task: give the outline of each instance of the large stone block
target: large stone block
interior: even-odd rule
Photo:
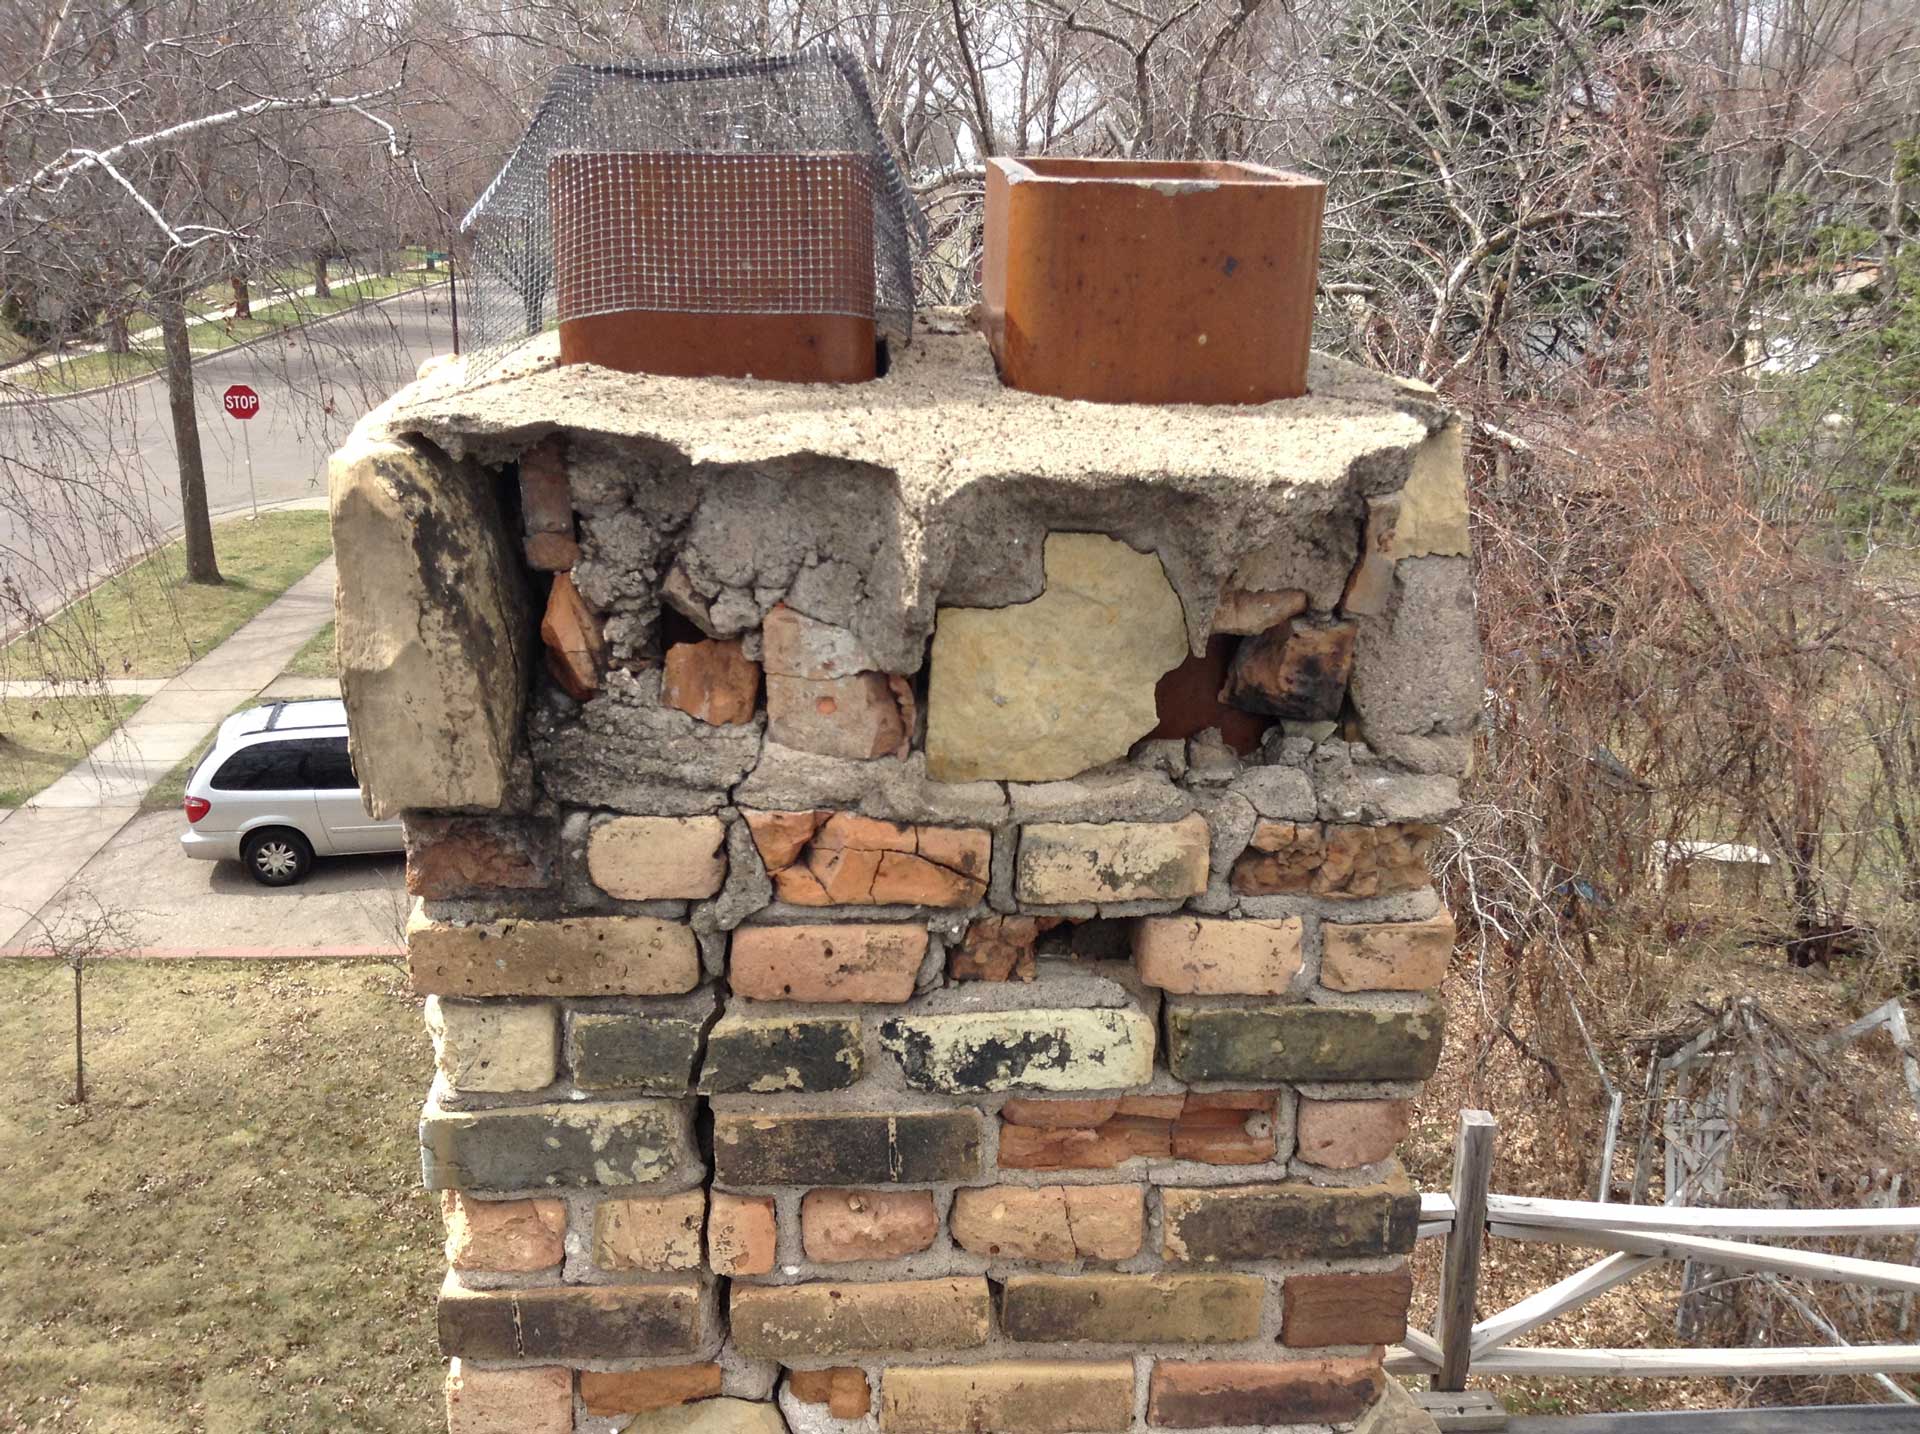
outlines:
[[[433,919],[417,904],[407,928],[409,970],[416,993],[467,997],[533,996],[663,995],[690,992],[700,981],[700,963],[693,930],[680,923],[633,915],[455,922]]]
[[[1309,1005],[1224,1006],[1192,998],[1172,998],[1166,1015],[1169,1067],[1177,1079],[1192,1081],[1400,1081],[1428,1079],[1438,1064],[1443,1032],[1443,1010],[1429,1001],[1410,1012]]]
[[[882,1383],[880,1427],[884,1434],[953,1434],[957,1431],[1009,1430],[1027,1434],[1099,1434],[1131,1428],[1135,1382],[1131,1361],[1063,1361],[1010,1360],[976,1365],[890,1368]]]
[[[898,1003],[910,997],[929,941],[926,927],[903,923],[850,923],[814,926],[747,926],[736,929],[731,939],[728,975],[735,994],[754,1000],[827,1002]]]
[[[879,1028],[880,1044],[898,1059],[909,1084],[918,1089],[952,1095],[1020,1089],[1057,1091],[1108,1090],[1147,1083],[1152,1074],[1156,1027],[1150,1016],[1138,1008],[1060,1009],[1045,1008],[917,1014],[886,1019]]]
[[[732,1285],[729,1314],[734,1345],[746,1356],[787,1361],[815,1361],[839,1355],[974,1348],[986,1343],[991,1331],[991,1300],[986,1280],[977,1276],[878,1283],[812,1283],[783,1286]]]
[[[1001,608],[940,608],[930,658],[927,742],[928,773],[938,781],[996,780],[1045,781],[1067,777],[1125,756],[1132,743],[1156,727],[1155,685],[1188,655],[1183,609],[1157,557],[1096,533],[1051,533],[1044,544],[1045,590],[1031,602]]]
[[[1172,823],[1035,823],[1022,827],[1016,869],[1016,890],[1020,900],[1039,904],[1060,904],[1146,900],[1183,900],[1206,891],[1211,843],[1206,820],[1196,813]]]
[[[578,1361],[665,1357],[696,1354],[707,1341],[712,1321],[711,1288],[701,1281],[476,1290],[465,1288],[450,1274],[440,1296],[437,1318],[442,1354],[482,1360],[535,1359]]]
[[[769,1093],[784,1091],[825,1091],[843,1089],[858,1080],[862,1069],[861,1023],[857,1017],[817,1015],[797,1012],[756,1016],[730,1009],[709,1034],[698,1086],[702,1094]]]
[[[1313,1359],[1279,1363],[1157,1361],[1149,1384],[1148,1423],[1156,1427],[1191,1429],[1346,1424],[1360,1417],[1381,1397],[1387,1378],[1376,1360],[1349,1357]]]
[[[696,1158],[690,1144],[690,1110],[685,1103],[661,1100],[515,1106],[473,1111],[448,1111],[430,1102],[423,1113],[420,1128],[424,1182],[429,1190],[453,1189],[483,1193],[507,1193],[548,1188],[586,1188],[654,1183],[679,1172]]]
[[[1001,1300],[1001,1327],[1009,1339],[1039,1343],[1158,1344],[1232,1343],[1257,1338],[1267,1284],[1259,1276],[1239,1274],[1202,1275],[1097,1273],[1076,1275],[1018,1274],[1007,1277]]]
[[[1244,1186],[1166,1189],[1162,1193],[1162,1254],[1170,1261],[1200,1263],[1403,1254],[1412,1248],[1419,1221],[1419,1199],[1403,1172],[1396,1170],[1390,1180],[1362,1187],[1326,1187],[1295,1183]]]
[[[392,438],[378,411],[364,419],[330,461],[330,513],[336,564],[336,645],[356,771],[374,815],[392,818],[407,809],[500,808],[511,801],[516,761],[522,760],[521,724],[536,644],[520,561],[485,472],[472,460],[456,462],[424,444]]]
[[[934,1112],[756,1113],[723,1110],[715,1114],[713,1163],[716,1182],[729,1186],[919,1184],[969,1181],[981,1173],[982,1119],[975,1109]]]
[[[644,1412],[623,1425],[623,1434],[787,1434],[787,1427],[776,1404],[763,1400],[726,1397],[703,1399]]]

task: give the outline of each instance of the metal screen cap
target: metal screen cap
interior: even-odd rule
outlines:
[[[472,245],[464,296],[471,316],[470,371],[482,373],[523,340],[565,319],[637,310],[747,314],[834,314],[873,319],[876,332],[899,346],[910,342],[914,301],[912,254],[926,243],[925,223],[877,117],[861,63],[840,46],[820,45],[789,53],[713,59],[642,59],[557,67],[524,135],[459,226]]]

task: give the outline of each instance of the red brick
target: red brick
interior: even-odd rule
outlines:
[[[1302,966],[1302,923],[1298,918],[1226,920],[1179,915],[1141,918],[1134,924],[1132,950],[1135,967],[1142,982],[1176,994],[1219,995],[1285,995]]]
[[[585,701],[597,693],[607,657],[599,618],[581,596],[570,575],[563,572],[554,577],[539,632],[546,647],[548,669],[555,680],[576,700]]]
[[[450,1364],[445,1389],[448,1434],[573,1434],[572,1370],[551,1366],[506,1369],[472,1369],[456,1358]]]
[[[767,1196],[744,1196],[715,1191],[710,1194],[707,1227],[708,1263],[716,1274],[727,1277],[756,1275],[770,1273],[776,1261],[777,1229],[774,1200]]]
[[[760,665],[745,656],[739,639],[679,643],[669,646],[663,664],[662,702],[711,725],[740,725],[751,721],[757,707],[761,673]]]
[[[1321,1101],[1302,1097],[1296,1113],[1296,1152],[1302,1161],[1329,1168],[1349,1168],[1370,1164],[1388,1158],[1410,1127],[1412,1104],[1404,1100]]]
[[[579,1392],[586,1412],[597,1417],[647,1412],[720,1395],[722,1372],[718,1363],[703,1363],[615,1372],[583,1370],[579,1376]]]
[[[1248,850],[1235,861],[1230,878],[1232,889],[1242,895],[1305,894],[1341,899],[1362,899],[1426,887],[1430,879],[1425,860],[1438,829],[1426,824],[1397,824],[1375,827],[1263,821],[1257,824]]]
[[[452,1190],[441,1193],[441,1207],[446,1230],[446,1260],[455,1270],[532,1273],[562,1264],[568,1213],[564,1201],[553,1199],[485,1201]]]
[[[729,978],[735,995],[752,999],[821,1002],[894,1003],[910,998],[928,942],[927,928],[904,923],[801,926],[754,926],[738,928],[732,935]]]
[[[930,1248],[938,1234],[938,1220],[931,1194],[925,1191],[883,1191],[824,1189],[808,1192],[801,1204],[802,1243],[808,1259],[822,1263],[896,1259]]]
[[[863,1419],[872,1407],[871,1389],[865,1372],[857,1367],[843,1366],[819,1370],[790,1370],[786,1376],[786,1386],[794,1399],[806,1404],[825,1404],[832,1418],[842,1420]]]
[[[469,898],[505,891],[541,890],[551,885],[553,874],[552,832],[544,823],[526,823],[482,817],[430,817],[410,814],[405,820],[407,892],[432,900]]]
[[[1391,990],[1414,991],[1434,989],[1444,980],[1454,947],[1455,931],[1451,914],[1443,911],[1429,920],[1403,923],[1358,924],[1326,923],[1322,928],[1321,984],[1339,991]]]

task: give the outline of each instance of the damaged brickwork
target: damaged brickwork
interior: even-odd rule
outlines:
[[[1001,387],[980,338],[937,316],[884,380],[849,388],[661,378],[556,366],[538,342],[467,388],[457,366],[432,373],[364,420],[332,465],[339,646],[355,761],[375,809],[407,817],[411,975],[427,1006],[439,1074],[422,1115],[423,1170],[446,1215],[448,1276],[438,1304],[451,1434],[906,1434],[1349,1426],[1385,1408],[1381,1350],[1403,1333],[1419,1201],[1392,1153],[1439,1051],[1451,926],[1425,868],[1436,825],[1454,812],[1480,696],[1458,421],[1426,391],[1316,358],[1309,397],[1240,410],[1070,404]]]

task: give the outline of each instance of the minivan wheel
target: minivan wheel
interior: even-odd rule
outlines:
[[[250,834],[243,847],[243,855],[247,868],[256,881],[269,886],[287,886],[299,881],[309,870],[313,857],[312,848],[304,837],[291,829],[271,828]]]

